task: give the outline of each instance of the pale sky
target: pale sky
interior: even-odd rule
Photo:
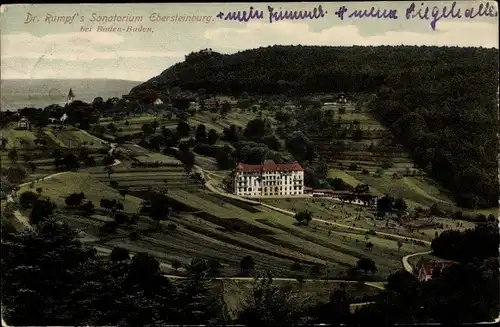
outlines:
[[[14,5],[2,6],[0,11],[1,51],[1,79],[84,78],[106,78],[144,81],[157,75],[170,66],[184,60],[184,55],[205,48],[224,53],[233,53],[238,51],[272,45],[316,45],[339,46],[366,45],[421,45],[491,47],[498,48],[498,4],[492,1],[458,1],[454,10],[460,9],[463,17],[466,9],[474,8],[474,12],[478,11],[479,5],[488,3],[496,17],[455,18],[440,18],[434,31],[430,25],[430,20],[416,18],[407,20],[404,13],[413,2],[304,3],[164,4],[60,4]],[[284,21],[269,23],[268,5],[276,10],[312,10],[320,5],[326,13],[323,18]],[[256,10],[264,10],[264,19],[246,22],[228,21],[214,17],[219,13],[248,10],[251,5]],[[348,18],[349,13],[357,9],[369,9],[374,8],[397,10],[398,19]],[[212,17],[209,22],[152,22],[150,16],[156,12],[159,16],[192,15]],[[142,16],[142,22],[115,22],[107,23],[89,22],[93,14],[97,16],[126,15]],[[441,10],[445,6],[450,7],[453,2],[415,2],[416,9],[436,6]],[[55,16],[68,16],[75,17],[73,22],[46,22],[47,14]],[[343,4],[348,10],[342,21],[334,14]],[[151,28],[153,32],[126,32],[127,25],[136,28]],[[99,25],[107,27],[122,28],[122,31],[96,31]],[[25,23],[28,13],[39,18],[38,22]],[[81,27],[92,28],[92,32],[82,32]]]

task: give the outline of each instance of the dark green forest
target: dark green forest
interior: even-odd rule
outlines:
[[[302,300],[302,294],[272,284],[272,276],[264,272],[256,273],[250,298],[236,318],[229,318],[221,290],[213,290],[211,267],[205,260],[195,259],[187,268],[190,275],[185,279],[168,279],[161,274],[159,261],[144,252],[131,256],[126,249],[115,248],[108,259],[98,256],[97,251],[86,246],[77,239],[77,232],[57,218],[48,216],[47,211],[33,227],[21,232],[2,235],[2,267],[1,278],[3,314],[9,325],[74,325],[156,326],[172,324],[189,325],[208,324],[281,325],[323,323],[336,325],[343,323],[349,326],[424,322],[459,323],[491,320],[498,315],[498,230],[495,222],[465,233],[458,232],[434,239],[433,249],[445,257],[452,257],[457,261],[455,265],[435,273],[432,281],[420,283],[413,274],[401,270],[389,276],[386,290],[365,300],[376,302],[351,313],[348,306],[353,302],[344,288],[332,291],[328,301],[317,303]],[[489,239],[482,243],[469,242],[469,252],[458,252],[442,242],[472,241],[475,237]],[[471,251],[477,254],[473,259],[469,255]]]
[[[460,206],[471,208],[493,207],[497,205],[498,193],[497,177],[498,85],[498,50],[480,48],[393,46],[372,47],[274,46],[244,51],[229,55],[208,51],[202,51],[188,55],[185,61],[169,68],[156,77],[132,89],[132,94],[147,90],[153,90],[160,94],[164,94],[174,87],[194,91],[202,90],[208,94],[221,94],[238,96],[245,92],[257,96],[284,95],[291,101],[317,94],[336,94],[344,92],[355,96],[359,94],[376,94],[367,105],[375,116],[394,133],[397,142],[403,144],[418,165],[451,191]]]

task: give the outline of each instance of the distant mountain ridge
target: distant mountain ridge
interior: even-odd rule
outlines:
[[[105,100],[111,97],[120,97],[125,94],[128,94],[131,89],[141,83],[140,81],[134,81],[111,79],[9,79],[1,80],[0,91],[1,89],[1,106],[2,110],[14,110],[26,107],[44,107],[56,103],[65,103],[67,94],[70,88],[74,91],[75,99],[83,101],[90,102],[96,97],[100,96]]]
[[[309,95],[313,93],[334,93],[339,92],[374,93],[390,78],[409,78],[420,66],[445,65],[454,65],[459,67],[472,58],[482,61],[481,68],[490,69],[491,64],[497,71],[498,49],[424,46],[356,46],[350,47],[328,46],[288,46],[276,45],[242,51],[232,54],[222,54],[207,49],[187,55],[184,61],[171,66],[158,75],[132,89],[132,92],[151,89],[160,94],[170,88],[177,86],[184,90],[197,91],[201,89],[214,94],[240,94],[244,92],[263,95],[268,94]]]

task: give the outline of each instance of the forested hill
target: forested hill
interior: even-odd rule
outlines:
[[[447,47],[382,46],[375,47],[279,46],[274,46],[243,51],[229,55],[206,51],[202,51],[186,56],[186,60],[167,69],[159,75],[138,86],[135,90],[151,88],[160,91],[164,88],[178,86],[182,89],[196,91],[204,88],[207,93],[234,94],[244,92],[260,94],[274,94],[286,92],[290,94],[308,94],[320,92],[372,92],[378,90],[388,76],[404,74],[411,79],[411,72],[418,71],[420,67],[460,66],[468,64],[478,65],[477,72],[486,71],[488,75],[495,74],[498,70],[498,49],[490,49]]]
[[[498,200],[497,157],[498,105],[497,95],[498,85],[498,49],[443,47],[331,47],[309,46],[276,46],[244,51],[230,55],[206,51],[190,54],[185,61],[169,68],[156,77],[134,88],[132,92],[151,88],[162,95],[175,85],[184,90],[198,91],[204,89],[207,94],[238,94],[244,92],[255,95],[282,94],[293,97],[315,93],[332,93],[341,92],[378,94],[369,106],[376,117],[394,132],[398,139],[409,151],[418,164],[453,192],[460,205],[468,207],[496,206]]]

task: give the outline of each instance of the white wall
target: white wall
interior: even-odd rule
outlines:
[[[281,173],[277,172],[251,173],[236,172],[234,179],[234,193],[241,196],[256,197],[265,196],[304,195],[304,171],[295,171],[293,172]]]

